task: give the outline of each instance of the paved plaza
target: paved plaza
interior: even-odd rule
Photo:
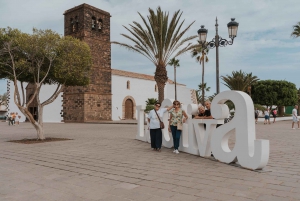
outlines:
[[[268,125],[264,125],[260,122],[256,125],[257,139],[270,139],[270,160],[264,172],[256,172],[232,166],[201,157],[183,153],[176,155],[169,149],[163,148],[161,152],[151,151],[149,144],[135,140],[136,130],[136,125],[116,124],[44,124],[46,137],[57,137],[74,139],[69,141],[52,142],[36,144],[22,144],[7,142],[9,140],[16,140],[26,138],[32,138],[36,136],[35,131],[29,123],[23,123],[19,126],[10,126],[0,121],[0,201],[7,201],[98,201],[124,201],[128,200],[147,201],[171,201],[182,200],[186,201],[203,200],[227,200],[231,201],[240,200],[266,200],[270,201],[283,200],[300,200],[300,148],[299,144],[300,138],[300,130],[291,130],[291,121],[283,121]]]

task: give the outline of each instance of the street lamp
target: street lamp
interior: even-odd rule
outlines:
[[[226,41],[228,40],[224,39],[218,35],[218,21],[216,17],[216,23],[215,25],[216,29],[216,33],[215,38],[211,39],[213,40],[209,42],[206,42],[207,34],[208,30],[204,28],[204,25],[201,25],[201,27],[198,31],[199,39],[203,46],[203,47],[207,48],[212,49],[216,47],[216,79],[217,95],[220,91],[219,80],[219,45],[220,47],[224,47],[227,45],[232,45],[235,37],[237,36],[237,32],[239,24],[235,20],[235,18],[231,18],[231,21],[227,24],[229,37],[232,40],[230,41]]]

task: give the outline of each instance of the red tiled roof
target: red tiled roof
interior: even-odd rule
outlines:
[[[112,69],[112,75],[117,75],[127,77],[142,79],[148,80],[155,81],[154,76],[152,75],[150,75],[138,73],[126,71],[116,69]],[[174,84],[174,81],[169,79],[168,78],[168,83],[170,84]],[[176,84],[181,85],[186,86],[186,85],[178,83]]]

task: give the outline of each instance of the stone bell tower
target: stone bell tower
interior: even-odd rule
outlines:
[[[90,84],[84,87],[78,86],[66,88],[63,95],[63,112],[64,122],[93,122],[103,120],[111,120],[111,104],[112,100],[111,87],[111,55],[110,32],[110,13],[107,12],[86,4],[80,5],[65,11],[64,16],[64,32],[65,36],[72,36],[86,42],[90,47],[92,55],[92,62],[93,62],[91,71]]]

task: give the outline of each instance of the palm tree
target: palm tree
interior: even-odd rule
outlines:
[[[247,74],[249,73],[242,72],[241,70],[239,71],[234,71],[233,70],[232,75],[221,76],[221,78],[224,82],[223,84],[232,90],[237,90],[241,91],[246,92],[248,91],[248,87],[255,83],[259,80],[257,77],[258,76],[252,76],[252,73]]]
[[[202,90],[203,92],[203,88],[205,92],[209,92],[211,87],[207,87],[207,83],[202,84],[201,82],[198,86],[198,90],[196,90],[197,100],[197,102],[202,103],[200,104],[204,105],[203,98],[204,97],[204,101],[206,100],[206,96],[203,95]]]
[[[179,21],[183,13],[177,10],[169,21],[169,12],[163,12],[159,6],[155,12],[149,8],[149,14],[146,19],[138,12],[139,15],[142,19],[145,28],[142,27],[142,25],[134,21],[133,24],[129,24],[130,28],[123,27],[133,35],[131,36],[124,34],[120,34],[134,43],[131,45],[113,41],[112,44],[117,44],[128,49],[141,54],[150,60],[156,67],[154,78],[157,84],[158,88],[158,98],[161,103],[164,99],[164,90],[165,84],[168,79],[166,68],[168,62],[170,58],[178,56],[198,46],[199,45],[193,45],[190,43],[187,44],[185,43],[197,37],[197,35],[187,37],[181,40],[181,39],[186,32],[191,26],[194,22],[190,23],[182,32],[181,30],[184,20],[180,23]]]
[[[192,53],[192,57],[196,57],[196,61],[200,63],[200,66],[202,62],[202,83],[204,83],[204,62],[208,62],[209,60],[207,56],[209,50],[207,48],[203,48],[202,43],[199,41],[198,40],[199,46],[194,48],[191,53]],[[202,87],[202,103],[204,106],[204,102],[205,92],[204,87]]]
[[[148,98],[146,101],[146,107],[145,111],[147,114],[150,110],[154,109],[155,102],[156,103],[159,101],[155,98]]]
[[[172,66],[174,66],[174,76],[175,90],[175,100],[177,100],[177,95],[176,80],[176,68],[180,66],[179,61],[178,59],[175,59],[175,57],[171,59],[168,64]]]
[[[292,33],[291,32],[291,36],[295,38],[300,36],[300,22],[297,23],[297,24],[293,26],[293,30],[294,29]]]

